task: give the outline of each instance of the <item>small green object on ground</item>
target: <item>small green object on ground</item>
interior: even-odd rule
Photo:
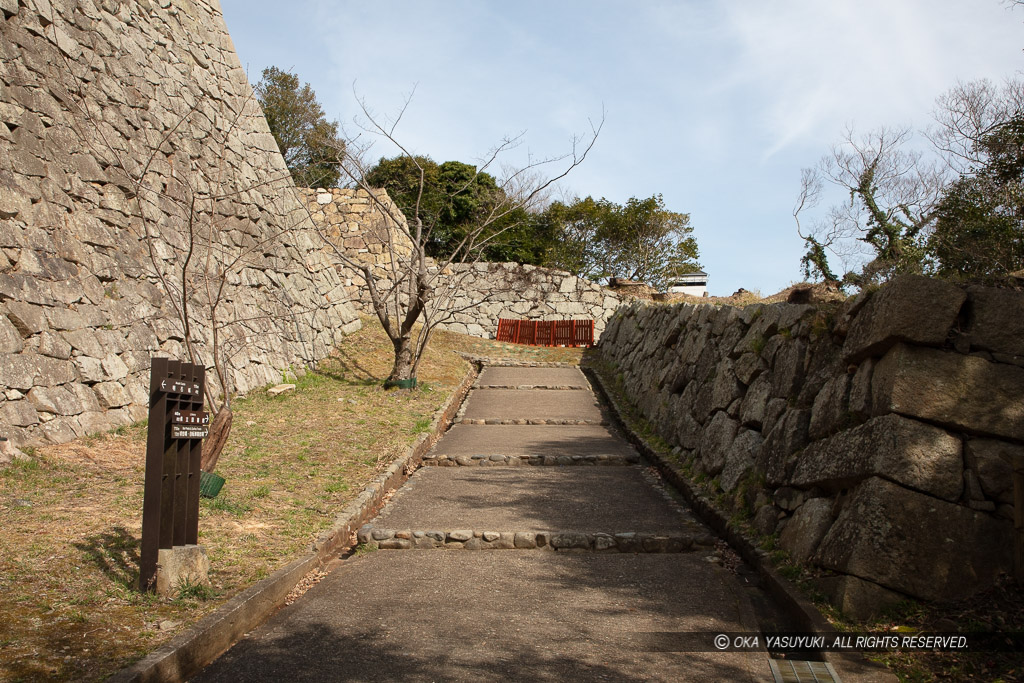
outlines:
[[[214,498],[218,495],[226,480],[218,475],[202,471],[200,473],[200,496],[207,498]]]
[[[384,388],[387,389],[395,388],[406,389],[412,389],[417,387],[417,378],[409,378],[411,379],[393,380],[389,380],[384,383]]]

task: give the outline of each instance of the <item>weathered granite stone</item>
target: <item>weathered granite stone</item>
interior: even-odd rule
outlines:
[[[843,374],[833,378],[826,383],[818,393],[814,400],[809,427],[809,439],[814,440],[823,438],[847,426],[845,418],[847,411],[847,395],[850,384],[849,375]]]
[[[820,592],[847,617],[855,620],[864,621],[875,619],[887,609],[907,599],[905,595],[889,590],[877,584],[851,576],[842,575],[815,579],[814,583]]]
[[[1024,465],[1024,446],[988,439],[968,439],[965,446],[966,461],[972,470],[981,489],[985,496],[1000,503],[1013,504],[1013,486],[1012,477],[1014,460]]]
[[[735,489],[744,476],[752,469],[759,458],[761,445],[763,440],[759,432],[752,430],[742,430],[732,444],[726,457],[725,463],[720,476],[720,484],[723,491],[730,492]]]
[[[865,359],[858,366],[853,376],[850,387],[848,405],[849,414],[853,418],[859,420],[865,419],[871,415],[872,407],[871,380],[875,364],[875,359]]]
[[[937,423],[965,429],[970,432],[1024,441],[1024,403],[1021,399],[1021,389],[1024,385],[1024,367],[992,363],[981,358],[900,344],[891,349],[876,367],[872,380],[873,412],[877,415],[893,412]]]
[[[825,498],[812,498],[799,507],[788,521],[779,538],[779,543],[790,555],[795,561],[802,564],[807,562],[812,556],[833,522],[832,513],[833,504],[831,499]]]
[[[105,409],[121,407],[129,404],[131,401],[129,394],[121,384],[117,382],[104,382],[93,385],[93,389],[96,394],[101,407]]]
[[[521,549],[532,549],[537,548],[537,542],[535,534],[527,532],[517,532],[514,537],[514,547]]]
[[[945,281],[911,275],[896,277],[875,293],[852,322],[843,349],[843,357],[846,362],[857,362],[869,356],[880,356],[897,343],[903,341],[917,344],[937,346],[944,342],[967,296],[963,290]]]
[[[711,410],[725,410],[736,399],[743,396],[744,388],[739,382],[734,371],[733,364],[729,359],[724,359],[718,366],[711,393]]]
[[[725,412],[717,412],[704,430],[699,449],[700,456],[704,471],[710,474],[718,474],[722,469],[735,439],[740,425]]]
[[[740,419],[742,424],[757,429],[761,428],[765,417],[765,410],[772,393],[772,383],[767,373],[763,373],[753,381],[745,395],[740,412]]]
[[[591,540],[587,534],[571,532],[552,533],[549,540],[550,546],[556,550],[578,550],[589,549],[591,546]]]
[[[807,435],[811,411],[792,409],[787,411],[765,438],[761,451],[767,485],[778,486],[789,482],[788,476],[795,461],[796,453],[808,443]]]
[[[0,354],[0,385],[26,391],[35,386],[54,386],[74,381],[77,377],[72,364],[45,356],[27,352],[19,354]]]
[[[21,335],[17,328],[9,321],[6,315],[0,314],[0,353],[17,353],[21,351],[24,346]]]
[[[44,331],[39,334],[39,341],[38,352],[43,355],[62,360],[67,360],[71,357],[72,347],[62,338],[56,334],[48,331]]]
[[[737,360],[735,364],[735,372],[737,379],[745,385],[749,386],[760,373],[766,369],[766,365],[756,353],[748,352],[741,355]]]
[[[785,398],[797,395],[805,375],[805,364],[807,349],[806,343],[798,339],[791,339],[782,345],[775,355],[772,370],[772,395],[778,397]]]
[[[778,510],[772,505],[767,504],[760,506],[756,511],[752,523],[755,529],[761,534],[767,536],[775,532],[778,521]]]
[[[159,595],[166,596],[176,596],[183,583],[187,583],[191,585],[205,585],[209,583],[208,576],[210,565],[204,546],[194,545],[183,545],[159,550],[157,561],[156,590]]]
[[[938,428],[896,415],[888,415],[872,419],[860,426],[812,443],[800,454],[789,481],[790,485],[806,488],[818,486],[836,490],[849,487],[860,480],[875,476],[881,476],[908,487],[951,501],[959,499],[962,488],[962,452],[960,439]]]
[[[64,386],[56,387],[35,387],[28,392],[28,398],[35,406],[38,411],[63,416],[72,416],[83,412],[84,406],[74,391]]]
[[[973,348],[1024,357],[1024,292],[1007,289],[1000,289],[976,286],[968,288],[968,322],[966,334]]]
[[[0,405],[0,420],[14,426],[23,427],[34,425],[39,422],[38,414],[36,409],[30,401],[26,400],[17,400],[13,401],[6,401]]]
[[[931,600],[946,600],[966,597],[992,582],[997,574],[1011,568],[1012,525],[989,515],[909,490],[879,478],[871,478],[858,486],[819,546],[814,560],[823,567],[858,577],[915,597]]]
[[[45,308],[17,300],[6,301],[7,316],[10,321],[23,337],[27,337],[49,329],[45,314]]]
[[[772,499],[775,505],[783,510],[792,512],[801,506],[809,496],[807,492],[788,486],[778,488],[773,494]]]

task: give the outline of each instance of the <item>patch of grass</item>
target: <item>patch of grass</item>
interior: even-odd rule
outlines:
[[[147,653],[173,635],[153,626],[164,620],[193,623],[231,597],[307,551],[310,539],[330,527],[337,513],[354,498],[373,477],[406,450],[470,368],[457,351],[488,357],[522,357],[569,362],[582,356],[579,349],[556,349],[525,357],[523,350],[451,333],[437,333],[419,369],[420,390],[384,392],[381,385],[391,368],[393,348],[375,321],[364,320],[364,329],[343,340],[334,354],[296,380],[297,390],[274,401],[259,391],[234,403],[233,430],[217,471],[228,480],[218,499],[201,499],[199,539],[211,559],[210,588],[192,588],[170,600],[136,591],[141,530],[146,425],[136,424],[61,445],[21,449],[33,458],[0,468],[0,641],[0,680],[98,681]]]
[[[417,434],[420,433],[429,431],[432,420],[429,418],[422,418],[419,420],[417,420],[413,428],[413,433]]]
[[[206,601],[216,597],[216,592],[208,584],[197,582],[193,582],[188,579],[184,579],[177,585],[177,594],[174,600],[180,604],[189,601]]]

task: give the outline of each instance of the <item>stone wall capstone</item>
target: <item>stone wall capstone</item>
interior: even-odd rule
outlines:
[[[659,305],[637,303],[619,310],[611,319],[599,346],[602,361],[649,421],[693,472],[710,478],[729,508],[746,513],[760,534],[778,534],[778,544],[796,559],[835,572],[818,586],[853,617],[868,617],[905,596],[939,601],[967,596],[992,585],[999,573],[1012,571],[1012,458],[1024,459],[1024,357],[1018,336],[1024,316],[1024,291],[979,287],[964,288],[922,277],[906,276],[833,308],[791,304],[751,305],[742,309],[701,304]]]
[[[184,329],[176,310],[189,307],[198,360],[210,366],[215,320],[234,391],[242,392],[280,378],[283,369],[300,370],[328,354],[341,334],[359,328],[357,315],[298,195],[235,53],[216,0],[193,0],[189,3],[109,0],[23,0],[0,3],[0,394],[0,434],[20,445],[63,441],[146,417],[149,359],[156,354],[187,360]]]

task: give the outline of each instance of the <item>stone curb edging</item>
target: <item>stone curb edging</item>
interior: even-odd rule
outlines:
[[[457,422],[461,424],[492,425],[548,425],[571,426],[609,426],[608,420],[582,419],[544,419],[532,418],[528,419],[524,418],[515,419],[507,418],[503,419],[495,418],[479,419],[463,418]]]
[[[378,511],[386,494],[400,486],[417,467],[425,454],[436,442],[447,428],[479,373],[479,365],[472,363],[463,380],[433,417],[429,431],[422,433],[403,455],[396,459],[388,469],[374,478],[353,501],[343,508],[330,528],[318,536],[307,555],[296,560],[238,594],[183,633],[160,646],[142,659],[116,673],[107,680],[114,683],[142,683],[174,681],[186,681],[219,656],[283,605],[292,588],[307,574],[319,568],[334,555],[349,544],[357,529]]]
[[[489,384],[483,385],[479,384],[475,384],[473,388],[485,390],[487,389],[520,390],[524,391],[531,390],[555,390],[559,391],[572,390],[584,390],[588,388],[580,385],[531,385],[527,384],[521,385],[503,385]]]
[[[601,394],[625,436],[648,459],[652,462],[666,480],[681,493],[696,514],[734,549],[748,565],[756,569],[772,597],[807,631],[831,636],[839,632],[824,617],[813,604],[775,570],[766,559],[766,553],[730,526],[727,517],[715,507],[711,500],[694,489],[685,476],[648,444],[645,439],[630,427],[604,383],[603,377],[591,367],[580,367],[595,388]],[[821,652],[823,659],[835,667],[843,681],[883,681],[887,683],[897,683],[898,677],[881,664],[877,664],[856,653]]]
[[[423,466],[449,467],[456,466],[617,466],[625,466],[641,462],[639,454],[624,455],[614,454],[560,456],[550,455],[525,455],[521,456],[496,454],[452,455],[428,454],[423,457]]]
[[[357,531],[360,547],[387,550],[423,549],[508,550],[538,550],[618,553],[681,553],[714,546],[716,539],[709,534],[670,534],[627,532],[614,533],[559,531],[529,532],[506,532],[471,530],[397,530],[376,528],[368,524]]]

